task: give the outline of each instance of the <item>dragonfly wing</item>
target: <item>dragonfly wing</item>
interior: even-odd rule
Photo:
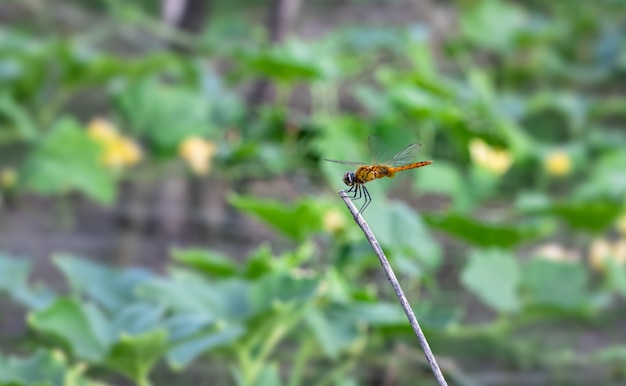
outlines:
[[[356,166],[362,166],[367,164],[362,162],[343,161],[339,160],[323,159],[326,161],[341,164],[351,165]]]
[[[392,158],[384,163],[387,165],[396,167],[405,165],[413,162],[415,158],[416,153],[421,149],[421,145],[416,143],[409,145],[404,149],[398,153]]]
[[[372,163],[358,162],[324,159],[326,161],[342,164],[357,166],[361,166],[380,163],[385,165],[394,167],[406,165],[414,161],[416,153],[421,149],[421,144],[411,144],[391,158],[389,159],[389,154],[382,140],[376,135],[371,135],[368,140],[369,147],[372,157]],[[385,160],[387,162],[379,162]]]
[[[371,157],[372,164],[377,164],[381,161],[388,160],[391,154],[389,153],[388,149],[384,143],[384,142],[379,136],[375,135],[371,135],[368,139],[368,143]]]

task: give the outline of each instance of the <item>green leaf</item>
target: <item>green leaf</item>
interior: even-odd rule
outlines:
[[[193,136],[205,137],[213,131],[210,118],[210,106],[198,91],[186,89],[178,86],[163,84],[151,79],[147,79],[130,85],[119,92],[115,101],[122,114],[130,124],[132,132],[144,138],[158,155],[169,156],[176,154],[179,144],[186,138]]]
[[[14,98],[9,93],[0,93],[0,116],[6,116],[11,123],[21,138],[27,141],[32,141],[37,137],[38,131],[28,112],[26,110],[22,104],[16,102]]]
[[[314,81],[319,79],[323,79],[325,75],[330,74],[333,64],[314,51],[309,43],[294,40],[268,49],[259,50],[255,52],[245,52],[240,55],[238,59],[247,68],[247,72],[259,74],[265,78],[269,78],[285,84],[292,84],[299,81]]]
[[[255,279],[271,271],[274,264],[274,260],[275,258],[270,246],[266,244],[263,244],[252,252],[250,254],[246,259],[245,276],[250,279]]]
[[[404,333],[411,331],[411,327],[408,318],[401,307],[399,303],[384,302],[373,303],[357,302],[346,307],[346,311],[360,323],[367,323],[371,326],[380,330],[383,334]],[[461,319],[462,313],[458,303],[450,304],[423,298],[417,300],[413,306],[413,310],[422,328],[437,329],[443,330]],[[412,302],[417,299],[408,299]]]
[[[400,325],[408,325],[409,322],[399,303],[383,302],[378,302],[374,303],[366,302],[352,302],[346,306],[346,313],[350,314],[356,320],[360,322],[364,322],[377,327]]]
[[[92,299],[97,301],[110,311],[114,311],[134,301],[134,292],[137,286],[151,278],[153,275],[146,270],[138,268],[132,268],[124,270],[111,268],[91,261],[66,254],[57,254],[53,258],[55,264],[63,273],[66,279],[75,293],[87,294]]]
[[[592,198],[584,200],[577,199],[572,201],[556,203],[552,203],[547,196],[539,194],[525,193],[518,201],[516,205],[520,210],[527,214],[540,215],[545,215],[559,219],[567,224],[572,229],[597,233],[607,229],[619,217],[622,212],[622,204],[619,200],[615,200],[596,196]]]
[[[242,280],[231,279],[208,283],[203,277],[188,271],[173,271],[173,278],[152,280],[140,286],[137,290],[138,296],[156,303],[179,313],[194,314],[203,317],[214,319],[241,320],[248,318],[252,312],[249,300],[249,283]]]
[[[425,268],[432,271],[438,267],[441,262],[442,253],[440,247],[431,236],[420,216],[405,204],[397,202],[388,203],[378,202],[373,202],[368,209],[366,216],[371,227],[381,245],[395,254],[409,258],[417,258],[418,262]]]
[[[544,231],[543,229],[531,228],[513,227],[504,225],[486,224],[457,213],[448,213],[450,214],[440,216],[434,215],[425,216],[427,223],[432,226],[474,245],[485,247],[496,246],[498,247],[509,248],[534,239],[542,235]]]
[[[202,66],[198,68],[193,69],[199,71],[201,78],[203,95],[211,101],[211,105],[212,121],[219,127],[232,127],[243,121],[248,113],[243,95],[236,89],[231,89],[223,73],[218,69],[212,66]],[[180,62],[180,57],[176,55],[175,60]]]
[[[525,22],[525,16],[521,9],[515,5],[504,1],[496,0],[488,0],[484,1],[469,3],[473,6],[461,12],[461,22],[460,24],[462,33],[468,40],[477,45],[500,52],[508,52],[516,47],[516,38],[523,30]]]
[[[287,271],[285,270],[299,269],[310,260],[312,256],[316,253],[317,248],[313,242],[310,239],[301,243],[300,243],[296,249],[289,250],[274,258],[274,270]]]
[[[72,89],[80,89],[87,86],[97,87],[125,79],[141,79],[156,73],[166,73],[172,76],[175,72],[182,72],[184,67],[188,62],[171,52],[163,51],[130,57],[125,55],[113,54],[109,52],[96,51],[92,45],[70,39],[61,39],[55,50],[56,60],[61,63],[57,64],[62,72],[60,76],[64,85]]]
[[[27,281],[31,266],[30,262],[24,259],[19,259],[0,253],[0,291],[4,291],[10,294],[12,298],[29,308],[36,309],[41,309],[48,306],[54,300],[54,294],[50,291],[44,288],[34,288],[28,285]]]
[[[518,193],[514,204],[515,209],[521,212],[525,213],[529,213],[541,211],[550,206],[550,198],[547,194],[539,192],[531,191],[523,191]]]
[[[167,330],[170,341],[175,342],[181,341],[199,333],[213,324],[217,320],[214,318],[209,316],[186,312],[186,313],[181,312],[179,313],[175,313],[164,321],[163,325]]]
[[[370,85],[357,85],[353,91],[354,96],[360,104],[374,116],[389,116],[395,113],[394,112],[392,101],[387,94],[380,93],[380,91]],[[351,157],[347,153],[346,157]],[[340,134],[338,132],[334,135]]]
[[[597,233],[607,229],[620,215],[622,207],[621,203],[605,200],[598,200],[594,201],[565,203],[554,204],[541,213],[555,215],[567,223],[571,228],[586,231]]]
[[[506,251],[495,249],[482,251],[478,250],[471,253],[469,257],[469,261],[464,268],[461,276],[461,280],[464,287],[473,293],[488,305],[496,310],[503,312],[510,312],[518,310],[520,306],[517,290],[521,279],[521,272],[515,257]]]
[[[263,365],[258,376],[256,378],[252,386],[282,386],[283,384],[280,378],[280,369],[277,363],[268,363]]]
[[[280,201],[263,199],[234,195],[229,195],[228,199],[229,203],[238,209],[243,211],[256,217],[284,235],[297,241],[302,241],[313,234],[322,231],[321,209],[319,203],[315,200],[302,200],[295,204],[290,205]]]
[[[572,309],[584,307],[588,302],[588,296],[586,288],[588,283],[588,276],[584,267],[580,264],[565,263],[543,259],[533,259],[524,266],[523,273],[523,288],[528,297],[528,301],[530,305],[553,307],[564,309]]]
[[[323,294],[325,301],[329,302],[348,303],[358,297],[357,293],[360,291],[367,291],[367,288],[354,288],[353,284],[351,280],[354,276],[346,271],[344,266],[338,266],[338,264],[328,267],[320,284],[321,288],[325,288]]]
[[[6,28],[0,38],[0,56],[2,60],[0,64],[0,83],[4,84],[3,90],[10,89],[14,95],[18,95],[25,100],[38,101],[42,97],[41,92],[42,85],[51,77],[47,70],[52,63],[49,59],[54,57],[54,44],[50,44],[44,40],[27,37],[25,33],[16,33],[17,29]]]
[[[591,201],[604,198],[614,201],[622,200],[626,192],[626,153],[625,155],[621,146],[618,151],[604,153],[598,162],[591,165],[593,168],[590,172],[589,178],[584,179],[583,183],[574,191],[574,197],[587,201]],[[615,139],[612,139],[612,143],[619,142]]]
[[[173,259],[176,261],[194,268],[200,272],[204,273],[210,276],[221,277],[233,276],[237,271],[237,265],[226,256],[214,251],[203,249],[186,249],[184,250],[173,250],[172,255]]]
[[[607,265],[607,273],[609,278],[610,284],[622,297],[622,298],[626,299],[626,267],[620,264],[618,264],[616,260],[610,256],[607,256],[604,261]]]
[[[312,308],[308,310],[305,318],[317,341],[326,355],[332,359],[337,359],[342,351],[346,349],[362,336],[358,330],[354,319],[350,317],[346,318],[346,313],[333,317],[332,309],[325,312]]]
[[[135,382],[140,385],[148,385],[148,375],[159,359],[165,354],[167,347],[167,333],[162,330],[156,330],[133,336],[126,335],[122,335],[117,343],[112,348],[106,360],[107,366],[125,375]]]
[[[413,85],[395,84],[393,88],[388,92],[390,100],[395,104],[405,109],[417,117],[430,116],[442,109],[447,107],[447,100],[427,90],[415,87]]]
[[[19,259],[11,257],[1,252],[0,253],[0,289],[7,291],[11,291],[13,288],[26,286],[25,285],[32,265],[30,261],[23,259]]]
[[[165,307],[146,302],[135,302],[137,303],[128,304],[116,310],[113,316],[112,327],[116,336],[124,334],[137,335],[150,330],[154,330],[161,325],[163,317],[165,313]]]
[[[115,197],[115,181],[114,176],[101,161],[102,148],[92,140],[78,123],[70,119],[65,119],[60,121],[40,140],[26,164],[23,174],[24,186],[40,194],[48,195],[65,194],[77,190],[102,204],[111,204]]]
[[[454,207],[459,211],[464,212],[471,208],[472,204],[471,194],[468,194],[467,187],[457,166],[445,161],[437,161],[436,163],[420,170],[416,175],[416,189],[421,193],[435,193],[450,196],[454,201]]]
[[[71,385],[82,386],[93,385],[82,376],[83,368],[82,364],[74,367],[70,367],[65,358],[57,352],[49,352],[40,349],[34,354],[27,358],[7,357],[0,356],[0,384],[7,386],[62,386]]]
[[[421,325],[433,329],[438,329],[443,330],[456,322],[460,321],[463,315],[463,311],[457,302],[453,303],[449,301],[441,301],[441,299],[432,300],[420,299],[418,303],[414,307],[414,311]]]
[[[201,334],[197,334],[181,343],[177,344],[169,350],[167,355],[170,365],[175,369],[183,369],[199,356],[214,349],[231,344],[243,334],[245,330],[242,326],[236,325],[231,325],[216,331],[205,332]]]
[[[337,386],[357,386],[359,385],[359,381],[354,377],[350,377],[345,375],[341,375],[336,377],[334,385]]]
[[[78,357],[97,362],[104,359],[111,342],[98,331],[100,322],[95,320],[93,313],[88,310],[86,306],[73,299],[65,298],[59,298],[51,305],[46,309],[32,313],[28,317],[28,321],[32,328],[36,330],[54,335],[64,340]]]
[[[320,279],[307,277],[297,277],[293,274],[279,273],[265,275],[253,283],[249,290],[249,296],[250,302],[254,309],[258,313],[271,309],[278,303],[303,302],[311,298],[315,295]]]

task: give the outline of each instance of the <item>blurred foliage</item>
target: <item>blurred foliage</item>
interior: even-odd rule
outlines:
[[[202,248],[174,250],[167,274],[161,276],[137,267],[114,269],[75,256],[57,255],[53,260],[69,287],[67,295],[29,281],[31,266],[23,259],[0,252],[0,291],[24,308],[30,333],[0,356],[0,383],[12,385],[97,385],[118,374],[140,385],[150,385],[160,362],[179,372],[207,359],[227,364],[224,378],[237,385],[367,384],[364,368],[383,366],[400,386],[429,378],[420,353],[404,352],[412,333],[391,292],[377,276],[378,263],[333,191],[340,188],[344,166],[322,162],[322,158],[369,162],[366,137],[376,133],[395,151],[419,140],[423,159],[435,159],[434,164],[391,181],[378,181],[369,188],[374,199],[365,216],[397,271],[436,354],[450,359],[443,372],[460,384],[476,384],[462,367],[485,369],[486,362],[518,371],[537,369],[568,384],[584,384],[571,369],[600,369],[603,375],[592,379],[594,384],[621,383],[626,377],[626,346],[611,333],[626,298],[626,102],[624,76],[626,69],[625,1],[570,2],[509,2],[501,0],[457,1],[448,11],[459,27],[434,44],[429,28],[420,24],[389,28],[365,27],[340,28],[317,40],[294,39],[272,46],[258,29],[235,14],[213,20],[198,38],[158,23],[153,2],[72,2],[90,28],[62,31],[40,25],[5,25],[0,31],[0,206],[31,194],[59,197],[79,193],[104,206],[114,204],[120,182],[162,177],[162,164],[187,163],[191,174],[211,174],[240,186],[244,181],[302,177],[304,195],[292,202],[255,196],[244,190],[224,198],[234,209],[258,219],[293,244],[279,254],[263,244],[242,261]],[[269,80],[275,88],[274,102],[256,106],[245,103],[243,94],[259,77]],[[408,200],[418,197],[427,214],[386,198],[391,193]],[[578,344],[592,328],[600,343],[580,350]],[[293,97],[303,88],[309,93],[304,104]],[[185,48],[185,55],[163,47],[169,43]],[[411,365],[399,369],[388,363],[409,361]]]

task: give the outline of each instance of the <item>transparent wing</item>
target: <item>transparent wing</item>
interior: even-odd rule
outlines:
[[[376,135],[371,135],[368,139],[368,143],[371,156],[371,164],[378,164],[382,161],[388,160],[390,158],[391,154],[386,146],[380,137]]]
[[[416,154],[421,148],[421,144],[412,144],[408,146],[391,158],[390,153],[381,138],[376,135],[371,135],[368,140],[369,149],[371,153],[372,157],[371,163],[361,162],[343,161],[339,160],[323,159],[326,161],[342,164],[357,166],[361,166],[373,164],[382,164],[395,167],[405,165],[413,162]]]
[[[326,161],[341,164],[351,165],[356,166],[362,166],[367,164],[363,162],[361,162],[343,161],[339,160],[323,159]]]
[[[420,151],[422,145],[415,143],[409,145],[403,150],[398,153],[392,158],[385,162],[386,165],[396,167],[406,165],[414,162],[416,153]]]

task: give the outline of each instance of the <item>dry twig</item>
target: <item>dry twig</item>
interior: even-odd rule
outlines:
[[[400,301],[400,303],[406,314],[428,362],[437,381],[440,386],[447,386],[447,383],[432,352],[416,317],[381,247],[367,223],[352,202],[344,190],[338,193],[343,200],[352,214],[356,222],[363,231],[370,244],[378,257],[387,277]]]

